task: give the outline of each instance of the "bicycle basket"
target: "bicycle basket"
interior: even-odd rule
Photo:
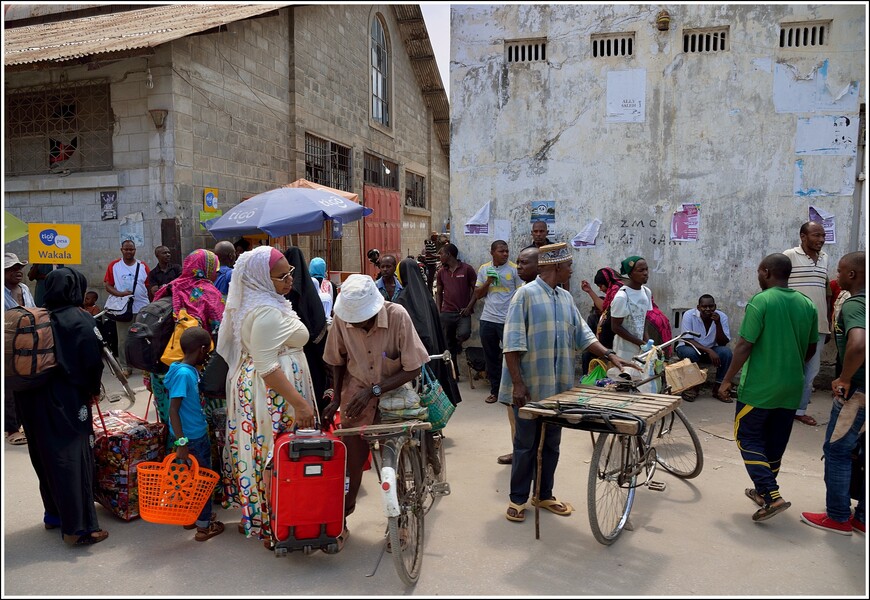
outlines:
[[[177,457],[176,453],[171,453],[161,462],[142,462],[137,466],[138,472],[139,505],[140,515],[143,520],[154,523],[178,525],[188,525],[195,522],[202,509],[209,500],[220,476],[212,470],[200,467],[194,456],[188,455],[192,465],[174,463]]]

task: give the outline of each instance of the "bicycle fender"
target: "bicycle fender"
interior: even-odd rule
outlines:
[[[381,494],[385,516],[388,517],[398,517],[400,513],[396,487],[397,476],[394,468],[385,466],[381,470]]]

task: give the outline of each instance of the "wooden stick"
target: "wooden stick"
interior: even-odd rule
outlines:
[[[540,492],[542,472],[542,454],[546,432],[546,427],[543,420],[539,419],[538,422],[540,437],[537,454],[537,465],[535,483],[535,492],[533,496],[533,502],[535,505],[535,531],[536,539],[540,539],[539,514],[540,516]]]

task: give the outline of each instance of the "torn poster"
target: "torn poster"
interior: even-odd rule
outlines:
[[[809,221],[821,223],[825,231],[825,243],[832,244],[836,243],[835,223],[834,214],[823,209],[822,208],[810,205],[808,211]]]
[[[495,219],[493,223],[493,234],[495,240],[502,240],[506,242],[510,242],[511,226],[510,220],[504,219]]]
[[[469,221],[465,225],[465,235],[489,235],[490,201],[487,201]]]
[[[857,115],[825,116],[798,118],[795,139],[795,155],[828,155],[857,156],[857,142],[859,130],[859,119]]]
[[[671,223],[670,236],[670,241],[698,241],[698,236],[700,215],[699,214],[700,204],[690,203],[683,203],[680,209],[674,212]]]
[[[839,111],[847,113],[858,113],[859,81],[851,81],[841,88],[830,89],[831,84],[828,79],[828,69],[829,63],[827,59],[804,76],[793,65],[777,62],[774,69],[773,94],[776,113],[831,111]]]
[[[809,156],[796,160],[793,184],[794,196],[810,197],[829,196],[850,196],[854,193],[856,174],[856,157],[839,158]]]
[[[602,222],[597,219],[592,219],[571,241],[571,245],[575,248],[594,247]]]
[[[645,121],[645,94],[646,72],[645,68],[619,71],[608,71],[607,76],[606,109],[605,122],[611,123],[622,122],[632,122],[637,123]]]
[[[555,201],[543,200],[533,200],[531,203],[531,223],[533,224],[537,221],[542,221],[546,223],[547,227],[547,237],[552,240],[555,235]]]
[[[144,212],[137,212],[122,217],[119,221],[119,232],[120,244],[127,240],[133,241],[137,248],[142,248],[145,246],[144,235]]]

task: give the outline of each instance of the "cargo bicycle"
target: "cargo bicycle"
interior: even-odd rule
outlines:
[[[446,462],[441,431],[431,432],[431,423],[414,419],[350,428],[341,428],[334,431],[335,436],[361,435],[371,448],[373,464],[379,478],[384,513],[387,518],[386,536],[397,572],[401,580],[408,585],[416,584],[421,571],[425,538],[425,517],[438,497],[450,494],[450,487],[446,479]],[[449,351],[441,355],[433,355],[429,358],[450,361]],[[375,567],[375,572],[386,548],[385,544]]]

